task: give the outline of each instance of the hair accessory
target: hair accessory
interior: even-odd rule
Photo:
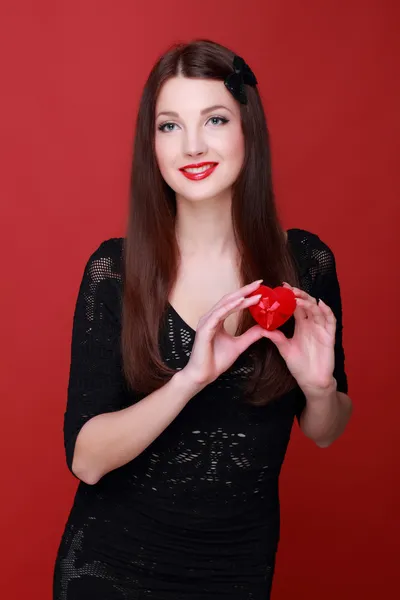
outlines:
[[[247,104],[247,96],[245,88],[245,84],[252,86],[257,85],[257,80],[253,72],[243,59],[239,56],[235,55],[233,62],[233,73],[231,73],[225,78],[224,83],[227,88],[238,101],[243,104]]]

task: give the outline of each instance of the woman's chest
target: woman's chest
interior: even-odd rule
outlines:
[[[177,278],[169,297],[169,303],[180,317],[192,330],[196,330],[200,319],[211,312],[218,303],[223,302],[225,297],[237,291],[240,287],[240,278],[234,267],[228,262],[220,262],[214,265],[210,262],[202,262],[192,263],[188,262],[181,265]],[[228,332],[233,335],[237,329],[239,315],[236,313],[229,316],[225,322],[225,327]]]

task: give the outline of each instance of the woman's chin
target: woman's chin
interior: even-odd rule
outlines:
[[[216,189],[214,186],[207,189],[206,188],[194,190],[193,189],[187,190],[187,189],[176,191],[176,197],[178,202],[181,200],[188,202],[198,203],[203,202],[221,202],[226,201],[231,199],[232,187],[224,188],[220,188]]]

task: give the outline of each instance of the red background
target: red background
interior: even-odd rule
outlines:
[[[350,394],[355,404],[353,419],[345,435],[330,448],[321,451],[295,429],[281,477],[282,534],[273,599],[337,600],[390,598],[395,595],[399,553],[399,452],[396,437],[399,420],[398,354],[399,329],[396,303],[387,304],[384,291],[399,292],[398,254],[399,194],[399,6],[396,0],[265,0],[241,2],[149,2],[86,0],[20,2],[3,0],[0,39],[3,68],[0,114],[2,122],[1,145],[2,260],[1,435],[2,487],[0,512],[2,523],[0,598],[50,600],[53,561],[77,484],[65,467],[62,442],[62,419],[66,400],[73,307],[86,259],[103,239],[124,234],[134,120],[142,87],[154,60],[171,42],[204,36],[229,45],[245,57],[257,75],[271,129],[276,195],[287,227],[301,227],[316,232],[335,252],[343,300],[345,345]]]

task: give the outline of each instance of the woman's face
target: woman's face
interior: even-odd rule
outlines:
[[[162,175],[166,182],[177,194],[189,201],[199,201],[220,196],[230,190],[239,175],[244,159],[244,138],[242,130],[239,105],[222,82],[206,79],[192,79],[178,76],[170,79],[163,85],[156,104],[155,139],[156,158]]]

